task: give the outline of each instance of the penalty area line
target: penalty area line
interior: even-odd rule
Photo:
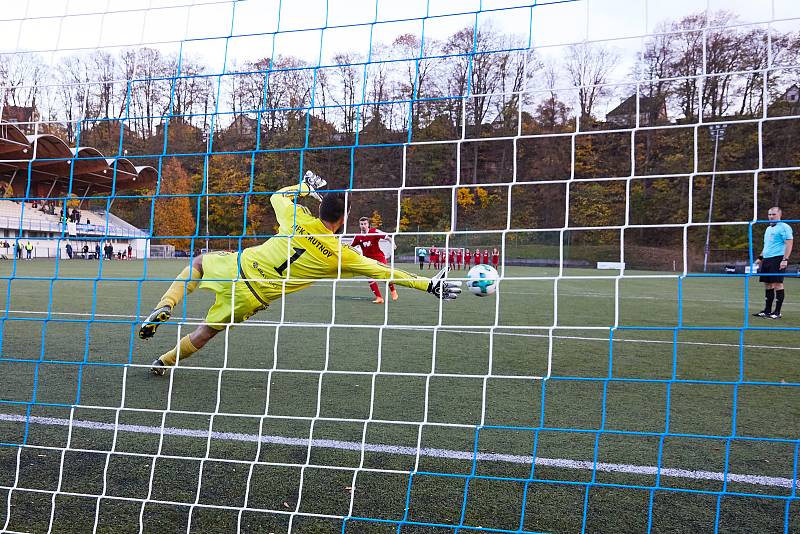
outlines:
[[[27,417],[14,414],[0,414],[0,421],[25,423],[47,426],[77,427],[93,430],[176,436],[242,442],[258,442],[307,448],[311,447],[344,450],[373,452],[407,456],[422,456],[435,458],[473,461],[474,452],[434,448],[422,448],[326,439],[293,438],[284,436],[223,432],[180,428],[122,424],[117,425],[94,421],[34,416]],[[792,489],[800,484],[800,480],[795,481],[790,478],[682,469],[661,467],[660,472],[657,466],[585,461],[569,459],[536,457],[535,466],[654,476],[659,475],[664,477],[721,482],[723,481]],[[530,456],[493,453],[477,453],[477,461],[488,461],[530,465],[532,460]]]
[[[747,344],[689,341],[676,341],[645,339],[626,339],[615,337],[613,342],[624,343],[658,344],[734,348],[742,347],[752,349],[800,350],[800,346],[787,346]],[[8,314],[35,315],[46,315],[119,319],[125,319],[136,321],[143,319],[146,315],[138,317],[125,314],[112,314],[68,312],[52,312],[28,310],[9,310]],[[502,330],[503,326],[498,326],[494,332],[495,336],[541,338],[549,338],[565,340],[608,342],[609,337],[574,336],[526,333],[497,331]],[[403,325],[396,325],[400,329],[412,331],[429,331],[436,328],[441,332],[480,335],[490,335],[490,331],[486,329],[473,331],[450,327],[446,325],[435,325],[423,328]],[[244,326],[256,326],[260,325],[277,326],[321,326],[313,323],[308,324],[293,322],[282,322],[268,320],[250,319]],[[203,323],[204,318],[180,317],[175,316],[172,320],[190,325]],[[581,330],[580,326],[561,327],[561,330]],[[381,326],[387,329],[393,329],[395,325],[366,325],[372,327]],[[531,327],[531,329],[548,330],[549,326]],[[363,325],[341,325],[346,327],[356,328]],[[363,300],[369,300],[368,296]],[[362,297],[353,297],[357,299]]]

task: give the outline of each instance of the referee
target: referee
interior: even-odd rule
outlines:
[[[757,258],[756,263],[759,267],[760,281],[766,284],[765,301],[765,308],[753,316],[775,319],[781,319],[781,308],[785,297],[783,272],[784,274],[792,250],[793,238],[792,228],[787,224],[781,221],[782,213],[781,208],[776,206],[768,210],[769,227],[765,230],[762,254]],[[773,300],[776,308],[772,309]]]

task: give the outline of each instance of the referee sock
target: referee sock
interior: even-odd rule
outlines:
[[[164,294],[156,307],[169,306],[173,308],[184,298],[184,289],[187,294],[193,292],[197,287],[202,276],[199,270],[187,265]]]
[[[776,298],[776,304],[774,312],[776,314],[780,314],[785,294],[785,289],[775,290]]]
[[[765,294],[765,299],[766,303],[765,305],[764,312],[768,314],[771,313],[773,301],[775,297],[775,290],[771,288],[770,289],[766,289]]]
[[[177,346],[163,355],[159,358],[164,365],[169,366],[175,366],[179,354],[181,360],[183,360],[200,350],[191,343],[189,334],[182,338]]]

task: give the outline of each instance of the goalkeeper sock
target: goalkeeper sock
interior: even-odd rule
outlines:
[[[179,275],[164,294],[156,307],[157,308],[168,306],[172,308],[184,298],[184,289],[187,294],[193,292],[197,287],[202,276],[198,270],[188,265]]]
[[[165,366],[175,366],[179,354],[181,360],[183,360],[200,350],[191,343],[190,335],[187,335],[182,338],[177,346],[160,357],[159,359]]]
[[[369,286],[370,288],[377,298],[382,298],[382,296],[379,287],[377,283],[373,281],[374,282],[371,282]]]
[[[775,290],[776,298],[776,304],[774,312],[776,314],[780,314],[785,295],[785,289]]]
[[[771,313],[773,301],[775,296],[775,290],[771,288],[770,289],[766,289],[765,294],[765,300],[766,304],[765,305],[764,312],[768,314]]]

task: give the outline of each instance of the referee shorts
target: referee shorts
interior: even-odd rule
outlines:
[[[783,283],[785,270],[780,268],[780,264],[783,259],[783,256],[776,256],[762,259],[759,270],[760,276],[758,281],[765,283]],[[767,273],[777,273],[773,275]]]

